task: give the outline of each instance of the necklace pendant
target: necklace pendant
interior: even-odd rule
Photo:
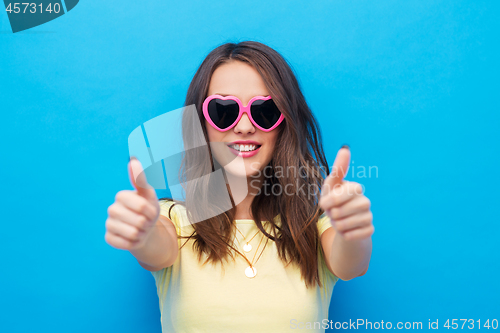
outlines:
[[[248,278],[252,278],[256,276],[257,272],[256,268],[251,266],[250,266],[245,269],[245,274]]]
[[[252,249],[252,245],[247,243],[243,246],[243,250],[246,252],[250,252]]]

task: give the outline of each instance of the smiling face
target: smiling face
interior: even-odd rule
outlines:
[[[256,175],[269,163],[272,158],[280,126],[269,132],[265,132],[255,127],[245,112],[238,123],[232,128],[224,132],[219,131],[210,125],[205,118],[205,123],[210,143],[218,142],[225,143],[212,145],[212,151],[216,160],[225,167],[226,171],[236,176],[247,177]],[[216,94],[236,96],[245,107],[253,97],[270,95],[260,74],[249,64],[237,60],[233,60],[219,66],[212,75],[207,96]],[[232,164],[227,165],[237,155],[243,158],[245,169]]]

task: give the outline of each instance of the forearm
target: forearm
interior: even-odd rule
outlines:
[[[349,280],[359,276],[367,270],[370,261],[372,250],[372,241],[371,237],[359,240],[350,240],[346,241],[338,231],[334,237],[332,244],[329,261],[330,261],[330,265],[337,276],[343,280]]]
[[[174,248],[169,244],[169,235],[166,228],[158,218],[156,223],[142,247],[130,250],[131,254],[140,262],[152,267],[159,268],[167,267],[171,260],[171,258],[176,254],[170,249]]]

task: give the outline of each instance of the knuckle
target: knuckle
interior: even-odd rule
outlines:
[[[111,243],[111,239],[110,234],[111,233],[107,232],[105,234],[105,238],[104,236],[106,243],[111,244],[110,241]]]
[[[331,198],[330,195],[325,195],[320,198],[319,204],[321,208],[325,210],[329,208],[329,202],[331,202]]]
[[[335,203],[341,198],[341,194],[343,193],[334,192],[330,193],[327,197],[327,198],[330,202]]]
[[[119,191],[115,196],[115,201],[119,201],[123,200],[123,198],[125,194],[125,192],[123,191]]]
[[[372,207],[371,206],[371,200],[369,198],[365,197],[367,202],[368,208]]]
[[[109,232],[108,231],[105,235],[105,239],[106,243],[113,247],[118,248],[119,248],[119,244],[117,244],[115,237]]]
[[[130,236],[132,240],[137,240],[139,237],[140,232],[139,231],[137,228],[135,228],[131,231]]]
[[[334,195],[339,195],[339,196],[343,194],[344,192],[345,187],[342,185],[337,184],[336,186],[335,184],[331,191],[331,194]]]
[[[106,220],[105,225],[105,229],[108,230],[110,229],[111,220],[109,218],[107,219]]]
[[[370,209],[371,203],[369,199],[365,197],[365,198],[362,203],[361,207],[365,210],[366,210]]]
[[[347,189],[349,195],[353,195],[356,194],[356,184],[358,183],[353,182],[349,182],[344,185],[348,188]]]
[[[141,228],[145,226],[148,221],[146,217],[142,215],[140,215],[137,219],[137,223],[140,228],[141,226]]]
[[[138,205],[138,208],[139,212],[144,213],[146,212],[148,206],[146,202],[145,201],[141,201]]]
[[[354,186],[354,190],[356,194],[362,194],[363,192],[363,186],[361,184],[357,183],[355,183]]]
[[[109,206],[107,210],[109,216],[115,216],[117,212],[116,210],[116,206],[117,205],[113,204]]]

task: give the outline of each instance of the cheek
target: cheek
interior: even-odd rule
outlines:
[[[273,131],[270,136],[269,143],[270,141],[270,147],[271,145],[273,149],[273,151],[276,146],[276,144],[278,140],[278,133],[277,131]]]
[[[214,158],[220,165],[225,165],[230,162],[233,157],[230,152],[224,144],[210,144],[210,148]],[[205,124],[207,132],[208,140],[210,143],[225,142],[225,133],[217,130],[205,121]]]
[[[208,138],[210,142],[221,142],[223,141],[224,133],[218,131],[214,128],[205,120],[205,125],[207,132]]]
[[[276,148],[277,139],[278,137],[277,133],[267,133],[270,135],[266,138],[267,148],[267,153],[269,156],[267,157],[271,158]]]

